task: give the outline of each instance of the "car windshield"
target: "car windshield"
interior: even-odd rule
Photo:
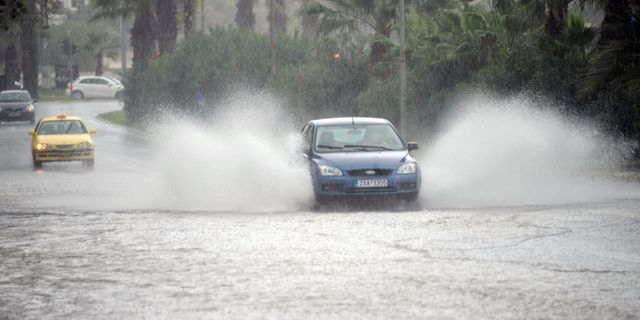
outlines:
[[[3,92],[1,93],[0,94],[0,102],[30,102],[31,100],[29,93],[25,92]]]
[[[370,151],[393,150],[404,150],[405,146],[395,130],[389,124],[368,124],[366,125],[347,125],[321,126],[317,127],[314,147],[316,151],[321,153],[328,152],[353,151]]]
[[[82,122],[77,120],[58,120],[54,121],[46,121],[42,123],[38,131],[38,135],[49,135],[72,134],[85,134],[88,132],[86,128]]]

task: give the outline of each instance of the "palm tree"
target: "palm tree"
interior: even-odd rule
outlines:
[[[22,58],[21,63],[23,74],[23,86],[34,98],[38,98],[38,67],[39,63],[38,44],[38,24],[30,19],[24,19],[20,25],[21,33],[20,37]],[[39,15],[37,6],[35,1],[27,1],[26,4],[27,14],[31,16],[33,19]]]
[[[629,0],[609,0],[604,8],[605,16],[601,26],[600,37],[594,49],[590,52],[587,66],[579,78],[578,85],[578,95],[585,97],[604,87],[610,87],[635,99],[640,98],[640,59],[640,13],[632,11]]]
[[[287,32],[287,23],[286,4],[285,0],[267,0],[269,5],[268,17],[269,25],[269,29],[270,33],[278,34]]]
[[[156,28],[157,24],[153,10],[153,5],[152,0],[122,0],[118,1],[108,0],[95,0],[91,3],[98,11],[93,19],[107,18],[126,17],[134,16],[134,24],[131,30],[131,39],[133,51],[133,73],[138,73],[146,69],[148,63],[148,59],[152,57],[155,49],[156,41]]]
[[[92,55],[96,60],[95,76],[99,76],[103,74],[103,59],[106,58],[114,60],[118,58],[118,50],[119,44],[118,39],[103,31],[96,31],[88,34],[88,41],[83,45],[82,49]]]
[[[158,45],[160,53],[163,54],[174,50],[177,38],[177,7],[176,0],[156,0],[156,13],[158,21]]]
[[[319,15],[319,30],[321,35],[325,36],[342,31],[346,31],[351,33],[360,31],[364,25],[374,31],[374,38],[371,44],[371,50],[369,62],[370,67],[384,61],[386,53],[390,45],[390,38],[391,34],[395,28],[396,10],[396,6],[397,0],[375,0],[371,1],[359,0],[313,0],[304,5],[302,10],[303,14],[312,15]]]
[[[237,10],[236,12],[235,19],[236,25],[240,28],[250,30],[254,30],[255,26],[255,15],[253,12],[253,8],[256,0],[238,0],[236,6]]]
[[[195,0],[183,0],[184,20],[184,33],[185,37],[189,35],[193,32],[193,24],[195,13]]]

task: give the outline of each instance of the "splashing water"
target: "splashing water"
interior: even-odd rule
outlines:
[[[202,125],[195,125],[190,121],[171,120],[163,121],[155,131],[159,133],[155,142],[158,156],[152,165],[159,174],[160,183],[156,194],[157,206],[167,209],[221,211],[263,211],[294,210],[311,207],[312,195],[311,185],[308,170],[296,156],[295,151],[300,139],[290,119],[274,99],[263,95],[237,94],[221,107],[214,117]]]
[[[421,194],[421,202],[428,207],[464,207],[541,204],[554,204],[576,202],[603,201],[616,198],[640,198],[640,191],[636,185],[614,181],[608,178],[616,165],[630,153],[631,145],[603,136],[595,126],[577,121],[540,108],[530,100],[519,98],[504,101],[485,97],[476,97],[463,104],[461,110],[435,140],[432,146],[420,157],[423,170],[423,188]]]

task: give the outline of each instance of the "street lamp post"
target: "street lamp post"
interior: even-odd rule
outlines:
[[[399,121],[401,133],[404,137],[406,133],[405,112],[406,78],[406,55],[405,32],[405,5],[404,0],[399,0],[399,27],[400,49],[400,92]]]

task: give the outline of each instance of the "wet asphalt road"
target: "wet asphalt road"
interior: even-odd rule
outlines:
[[[62,112],[82,115],[88,126],[97,128],[96,170],[91,172],[74,163],[51,164],[36,172],[31,168],[27,122],[0,125],[0,319],[203,318],[270,318],[391,319],[395,318],[514,319],[635,319],[640,317],[640,199],[618,199],[597,203],[466,209],[383,210],[309,211],[252,212],[156,210],[140,204],[133,190],[150,186],[145,158],[149,152],[146,140],[138,133],[94,119],[96,114],[118,108],[114,102],[95,101],[88,103],[40,103],[39,115]]]

